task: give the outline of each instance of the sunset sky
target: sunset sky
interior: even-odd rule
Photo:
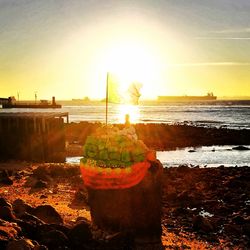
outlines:
[[[0,0],[0,97],[16,96],[19,91],[21,99],[33,99],[36,91],[39,99],[50,99],[53,94],[58,99],[82,98],[86,96],[93,98],[105,98],[106,71],[119,75],[123,82],[136,80],[143,83],[143,98],[153,98],[159,95],[204,95],[209,91],[213,91],[216,96],[250,96],[250,0],[133,0],[101,0]]]

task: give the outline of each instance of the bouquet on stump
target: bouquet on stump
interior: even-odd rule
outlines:
[[[84,147],[84,151],[80,166],[83,179],[86,186],[95,189],[116,189],[129,188],[138,184],[144,177],[150,165],[150,161],[156,161],[155,151],[149,150],[147,146],[140,140],[138,140],[135,130],[132,126],[126,127],[122,129],[110,125],[108,126],[98,128],[95,133],[87,137]]]

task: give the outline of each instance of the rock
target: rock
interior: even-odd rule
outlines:
[[[43,221],[37,217],[33,215],[26,212],[19,217],[19,218],[27,222],[30,222],[36,225],[39,225],[44,224],[44,221]]]
[[[195,230],[199,230],[200,232],[200,230],[206,233],[209,233],[214,231],[214,227],[213,226],[209,220],[209,219],[203,217],[199,215],[198,216],[194,216],[192,222],[193,223],[193,227]]]
[[[26,181],[24,185],[26,187],[33,187],[37,182],[38,181],[37,178],[36,178],[33,176],[29,176],[26,180]]]
[[[196,152],[196,151],[192,149],[187,151],[190,153]]]
[[[40,196],[40,199],[44,199],[48,198],[48,196],[43,194]]]
[[[68,235],[70,230],[67,226],[60,224],[40,224],[42,225],[38,225],[37,228],[38,232],[37,236],[39,240],[43,239],[45,234],[49,232],[50,231],[56,230],[59,231],[63,232],[67,237]]]
[[[33,187],[34,188],[40,189],[45,188],[49,187],[48,186],[47,182],[40,180],[38,180]]]
[[[236,224],[239,225],[241,225],[245,224],[245,220],[242,216],[238,215],[236,216],[231,220]]]
[[[48,250],[48,248],[46,246],[42,245],[36,245],[33,250]]]
[[[80,189],[77,191],[76,192],[74,198],[71,204],[70,203],[70,207],[81,206],[88,205],[88,198],[87,191]]]
[[[73,165],[65,167],[66,176],[69,177],[80,176],[81,172],[80,174],[80,168],[76,165]]]
[[[60,215],[55,209],[55,208],[50,205],[41,205],[35,208],[34,209],[31,214],[35,215],[37,217],[43,221],[47,223],[53,223],[58,224],[63,223],[62,217]]]
[[[5,207],[1,207],[0,210],[0,219],[2,219],[8,221],[13,221],[15,218],[14,213],[13,215],[12,209],[8,206],[3,206]]]
[[[48,167],[47,165],[42,165],[40,166],[39,166],[35,169],[33,171],[33,176],[34,176],[38,179],[44,180],[45,179],[46,179],[49,174]]]
[[[43,235],[43,239],[39,242],[42,244],[46,246],[50,249],[68,249],[66,248],[69,244],[69,241],[67,237],[63,232],[56,230],[51,230]]]
[[[179,165],[177,169],[176,169],[179,173],[183,173],[183,174],[188,172],[192,169],[188,167],[190,166],[183,164],[183,165]]]
[[[64,166],[60,165],[56,164],[58,165],[51,165],[49,168],[50,173],[53,178],[64,177],[66,177],[66,174]]]
[[[10,240],[14,240],[18,235],[21,231],[21,228],[15,223],[11,223],[0,219],[0,249],[5,249],[7,245]]]
[[[250,150],[250,148],[240,145],[240,146],[233,147],[232,149],[235,150],[239,150],[243,151],[246,150]]]
[[[9,242],[6,248],[6,250],[30,250],[34,249],[35,245],[33,244],[31,240],[27,239],[19,239],[21,240],[17,240],[11,241]]]
[[[242,226],[244,227],[241,229],[243,229],[243,233],[250,238],[250,223],[248,223]]]
[[[21,199],[16,199],[13,203],[13,209],[14,211],[17,216],[20,216],[26,212],[31,213],[32,213],[32,212],[34,208],[28,204],[26,203]]]
[[[0,197],[0,207],[2,207],[6,206],[12,208],[12,205],[8,202],[7,202],[5,198]]]
[[[22,236],[24,236],[24,237],[36,240],[37,239],[36,236],[38,233],[38,226],[33,222],[23,220],[19,219],[16,219],[15,221],[17,224],[22,230]]]
[[[7,170],[1,170],[0,173],[0,184],[5,185],[12,185],[13,183],[13,182],[9,176],[9,174]]]
[[[224,224],[224,232],[229,235],[233,235],[234,237],[237,236],[242,235],[241,227],[240,225]]]
[[[17,180],[20,180],[22,177],[23,176],[19,174],[21,173],[17,172],[14,174],[14,178]]]
[[[71,229],[69,233],[69,237],[70,245],[71,245],[73,249],[83,249],[84,244],[85,244],[92,240],[92,235],[90,225],[88,222],[84,221],[81,221]]]

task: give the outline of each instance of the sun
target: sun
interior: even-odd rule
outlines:
[[[125,41],[119,42],[106,49],[101,60],[101,67],[104,72],[108,72],[116,76],[120,83],[124,89],[129,86],[132,82],[140,82],[142,85],[142,98],[151,96],[150,86],[153,86],[157,80],[159,74],[158,69],[160,68],[159,63],[150,46],[146,46],[142,41],[129,41]]]

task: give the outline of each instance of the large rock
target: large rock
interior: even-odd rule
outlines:
[[[193,227],[195,230],[202,231],[206,233],[210,233],[214,231],[214,227],[211,222],[208,218],[205,218],[200,215],[196,216],[194,216],[193,219]]]
[[[20,199],[16,199],[13,203],[13,209],[15,213],[17,216],[21,216],[27,212],[30,213],[35,209],[24,201],[25,200]]]
[[[84,249],[84,246],[92,240],[92,235],[90,225],[87,221],[83,220],[79,222],[70,230],[69,235],[70,244],[73,249]]]
[[[12,207],[12,205],[8,202],[7,202],[5,198],[1,197],[0,198],[0,208],[6,206],[10,207],[11,209]]]
[[[21,232],[21,228],[15,223],[7,222],[1,219],[0,220],[0,249],[5,249],[7,245],[10,240],[13,240],[17,238],[19,233]]]
[[[160,241],[161,235],[161,211],[162,173],[163,165],[158,161],[150,163],[152,164],[143,180],[137,185],[126,189],[106,190],[88,189],[89,202],[92,220],[100,229],[107,230],[112,230],[117,232],[121,231],[126,232],[133,232],[135,238],[147,241]]]
[[[8,221],[13,221],[15,218],[14,213],[13,215],[12,209],[8,206],[4,206],[0,208],[0,219],[2,219]]]
[[[13,184],[13,180],[9,177],[9,174],[7,170],[0,170],[0,184],[5,185],[11,185]]]
[[[6,250],[30,250],[34,249],[35,245],[33,244],[31,240],[27,239],[22,239],[18,240],[10,241],[7,246]]]
[[[32,212],[33,216],[34,215],[43,221],[47,223],[53,223],[58,224],[63,223],[63,220],[59,213],[55,210],[55,208],[50,205],[39,205],[41,206],[37,206]]]
[[[46,246],[50,249],[68,249],[66,248],[69,244],[68,239],[66,235],[62,232],[58,230],[52,230],[46,233],[45,232],[43,239],[39,242],[42,244]]]

